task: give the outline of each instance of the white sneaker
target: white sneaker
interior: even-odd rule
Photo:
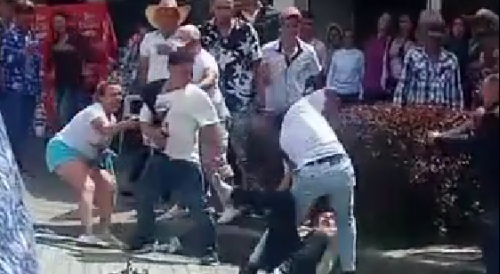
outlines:
[[[125,246],[123,242],[121,241],[115,236],[111,233],[109,232],[105,232],[97,235],[96,236],[110,246],[116,248],[121,249]]]
[[[219,224],[227,224],[233,221],[235,218],[240,216],[241,214],[242,216],[242,211],[233,207],[232,205],[227,205],[229,206],[226,206],[223,212],[217,222]]]
[[[185,208],[181,208],[180,206],[176,205],[175,205],[166,213],[165,213],[164,217],[168,220],[176,219],[185,218],[189,216],[189,210]]]
[[[180,241],[177,237],[171,237],[166,243],[160,244],[156,244],[156,251],[170,254],[174,254],[182,250],[182,245]]]
[[[76,239],[77,243],[88,246],[104,247],[103,248],[109,247],[109,244],[98,237],[94,235],[89,235],[83,234]]]

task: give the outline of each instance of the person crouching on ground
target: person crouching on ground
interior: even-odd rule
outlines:
[[[100,165],[100,161],[104,155],[114,135],[122,131],[138,127],[138,122],[130,120],[117,122],[114,113],[120,108],[122,100],[122,90],[118,82],[108,81],[99,84],[94,95],[95,102],[81,111],[61,130],[49,141],[46,150],[46,162],[50,172],[54,172],[64,181],[70,184],[78,194],[80,216],[84,232],[78,239],[79,243],[93,245],[107,245],[106,241],[115,240],[108,232],[111,221],[114,203],[115,179],[111,173]],[[92,226],[92,211],[94,203],[99,208],[100,226],[99,237],[95,235]]]

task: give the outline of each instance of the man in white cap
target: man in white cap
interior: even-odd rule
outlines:
[[[191,83],[194,60],[193,56],[184,51],[177,50],[170,53],[168,67],[172,77],[159,86],[160,93],[145,101],[146,105],[142,107],[140,115],[141,129],[158,143],[162,143],[162,151],[149,157],[139,182],[136,193],[137,199],[137,227],[136,232],[129,244],[129,250],[140,250],[155,242],[154,227],[155,223],[154,204],[161,197],[168,197],[173,193],[179,193],[180,203],[188,208],[192,217],[198,225],[197,231],[200,236],[200,244],[204,249],[204,255],[201,259],[202,264],[216,264],[218,260],[216,250],[216,231],[210,215],[206,210],[203,186],[203,178],[200,166],[200,152],[199,147],[207,148],[206,155],[208,160],[206,163],[211,170],[224,164],[220,161],[222,136],[218,114],[209,96],[197,86]],[[169,247],[178,245],[174,237],[170,239]]]
[[[181,47],[192,55],[194,59],[192,82],[208,93],[216,109],[224,131],[224,137],[222,145],[224,149],[222,159],[226,161],[226,155],[228,143],[228,134],[225,125],[230,115],[219,87],[219,68],[217,62],[213,56],[201,46],[201,34],[198,28],[192,24],[179,27],[173,38],[177,46]],[[224,210],[219,222],[224,223],[229,222],[239,215],[240,211],[235,209],[229,202],[231,193],[233,191],[233,187],[225,182],[233,179],[233,173],[231,167],[226,163],[217,170],[206,170],[209,180],[217,193],[222,203]],[[202,147],[202,163],[206,160],[203,153],[207,149]]]

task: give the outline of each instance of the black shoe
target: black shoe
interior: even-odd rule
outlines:
[[[259,270],[257,267],[250,266],[248,265],[243,265],[245,266],[241,266],[239,270],[239,274],[257,274]]]
[[[219,260],[217,252],[211,250],[207,252],[207,254],[200,258],[200,264],[204,266],[214,266],[219,265]]]
[[[135,237],[127,243],[126,250],[127,251],[135,253],[139,253],[143,254],[153,252],[155,248],[154,249],[155,244],[154,240],[150,240],[138,237]]]

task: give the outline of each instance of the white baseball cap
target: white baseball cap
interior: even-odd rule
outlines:
[[[172,37],[172,43],[177,47],[183,47],[187,45],[187,44],[191,42],[198,41],[201,39],[201,33],[197,27],[193,25],[186,25],[179,27]]]

